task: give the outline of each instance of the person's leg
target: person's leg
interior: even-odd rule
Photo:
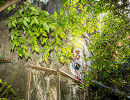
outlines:
[[[76,63],[76,71],[78,79],[80,80],[80,71],[79,73],[80,64]]]
[[[75,71],[78,79],[78,73],[76,68]]]
[[[79,81],[80,79],[80,75],[79,70],[77,70],[78,78]]]
[[[77,75],[77,79],[80,80],[80,75],[79,70],[75,69],[75,71]]]
[[[78,69],[78,76],[80,80],[80,73]]]

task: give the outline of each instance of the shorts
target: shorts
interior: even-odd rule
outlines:
[[[74,69],[79,70],[80,66],[80,64],[76,63],[75,62],[75,66]]]

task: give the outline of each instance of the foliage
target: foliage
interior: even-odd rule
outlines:
[[[49,17],[47,12],[43,12],[38,9],[37,8],[30,5],[31,6],[27,5],[29,6],[20,7],[22,8],[12,17],[10,17],[9,23],[8,25],[10,29],[12,27],[11,39],[12,41],[11,47],[12,51],[15,47],[18,49],[18,53],[20,57],[25,56],[26,60],[30,55],[30,53],[26,50],[28,50],[28,46],[30,46],[33,53],[33,51],[35,51],[39,53],[38,43],[37,42],[39,37],[41,45],[47,44],[47,46],[41,50],[44,51],[46,50],[47,55],[46,55],[47,57],[49,52],[52,48],[50,43],[47,43],[48,39],[48,34],[50,30],[48,29],[51,28],[51,29],[55,28],[54,25],[56,23],[52,23],[48,20],[52,20],[51,17]],[[26,12],[24,11],[26,8]]]
[[[19,56],[21,57],[25,56],[26,60],[30,57],[32,52],[42,53],[42,56],[46,62],[49,55],[52,50],[56,50],[60,61],[64,63],[66,61],[72,56],[71,50],[74,45],[74,41],[75,37],[79,37],[86,32],[90,34],[91,33],[90,40],[89,50],[90,50],[92,54],[89,58],[92,61],[91,70],[88,75],[89,77],[85,79],[88,81],[92,80],[96,80],[97,74],[101,82],[110,83],[113,87],[116,83],[115,88],[120,87],[122,79],[128,79],[126,78],[122,77],[122,70],[129,70],[124,68],[124,63],[128,63],[129,57],[128,35],[129,31],[129,22],[127,16],[128,12],[126,0],[123,0],[122,4],[119,4],[118,0],[63,0],[63,7],[61,7],[60,11],[54,13],[54,15],[49,15],[46,11],[42,11],[35,7],[29,4],[22,6],[20,10],[15,14],[7,20],[9,28],[11,28],[12,31],[10,35],[12,42],[11,47],[12,51],[16,46]],[[101,15],[105,16],[101,19],[99,16]],[[122,45],[118,45],[119,42]]]
[[[1,6],[7,2],[7,0],[0,0],[0,6]]]
[[[114,9],[117,5],[112,4],[111,6],[113,6],[113,9],[109,8],[111,9],[106,8],[104,4],[104,1],[100,1],[100,4],[104,5],[98,10],[96,8],[100,7],[97,5],[95,5],[95,9],[94,10],[99,12],[98,15],[102,15],[101,14],[104,16],[99,22],[101,26],[99,27],[99,31],[95,33],[97,34],[92,35],[89,41],[90,41],[89,49],[91,52],[91,54],[89,58],[91,60],[92,64],[90,67],[91,69],[88,76],[90,77],[85,80],[88,80],[89,82],[89,78],[92,80],[99,81],[102,83],[115,88],[122,89],[123,87],[123,80],[128,81],[129,81],[128,77],[128,73],[129,67],[128,68],[129,62],[129,55],[130,57],[129,51],[130,53],[129,46],[129,31],[130,27],[129,23],[129,19],[125,13],[126,12],[119,11],[117,15],[117,12],[116,14]],[[105,2],[106,5],[108,5],[112,3],[109,3]],[[99,4],[98,2],[97,4]]]
[[[15,91],[14,93],[12,86],[11,88],[11,85],[8,85],[7,82],[2,82],[1,78],[0,80],[0,100],[6,100],[10,99],[17,100],[23,100],[25,99],[21,99],[15,95]]]
[[[36,52],[40,54],[42,52],[43,57],[46,62],[48,57],[51,51],[53,50],[57,51],[58,56],[60,61],[64,63],[66,60],[68,63],[68,58],[72,57],[71,49],[73,44],[69,42],[72,41],[75,36],[79,36],[85,32],[86,28],[87,27],[83,27],[83,21],[85,18],[86,17],[83,12],[80,15],[76,8],[78,0],[77,0],[73,2],[69,3],[69,0],[63,5],[65,6],[61,8],[60,13],[55,12],[54,15],[49,15],[46,11],[42,11],[37,8],[33,6],[28,4],[20,7],[22,8],[7,20],[9,28],[11,28],[12,31],[10,35],[12,41],[11,48],[12,50],[16,47],[18,51],[18,55],[21,57],[25,56],[25,57],[27,60],[30,56],[31,58],[31,52],[35,52]],[[83,4],[79,5],[79,9],[83,10]]]

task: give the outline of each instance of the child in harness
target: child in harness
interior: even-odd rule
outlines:
[[[81,57],[79,53],[80,53],[79,49],[77,49],[76,51],[75,49],[76,55],[77,56],[74,56],[73,60],[74,64],[74,68],[77,76],[77,79],[81,81],[80,78],[79,68],[81,67]]]

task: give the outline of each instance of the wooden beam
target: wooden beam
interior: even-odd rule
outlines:
[[[82,84],[84,83],[82,82],[68,74],[60,70],[59,70],[61,75],[63,75],[63,76],[68,78],[74,81],[75,82]]]
[[[30,86],[31,80],[31,68],[29,68],[27,76],[27,85],[26,96],[26,100],[29,100]]]
[[[48,75],[56,75],[56,73],[51,72],[47,72],[46,70],[45,74]]]
[[[33,69],[39,70],[42,71],[49,72],[55,74],[57,74],[57,71],[49,68],[41,67],[36,66],[32,65],[27,66],[30,67]]]
[[[58,68],[57,69],[57,100],[60,100],[60,72]]]

